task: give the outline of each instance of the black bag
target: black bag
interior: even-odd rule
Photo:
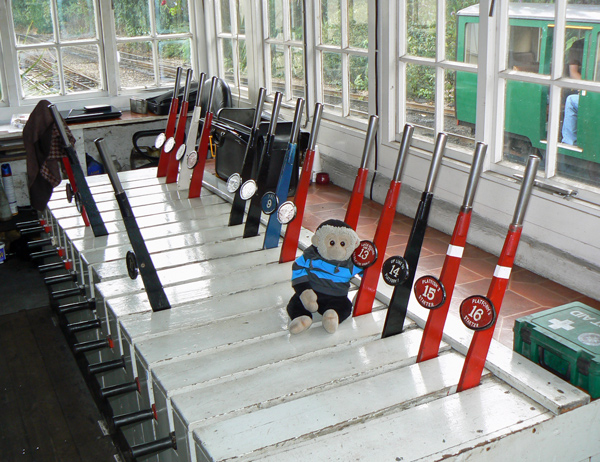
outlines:
[[[237,126],[235,131],[217,130],[213,138],[217,144],[215,164],[215,170],[218,177],[224,180],[228,179],[231,174],[240,172],[250,133],[250,128]],[[274,143],[270,158],[266,186],[266,190],[275,191],[288,146],[291,130],[293,123],[280,121],[277,125]],[[308,146],[309,133],[301,131],[298,138],[298,143],[290,185],[289,195],[295,194],[301,161]],[[264,143],[264,138],[268,132],[269,122],[265,121],[259,125],[257,148],[257,155],[254,160],[252,177],[256,177],[258,162]],[[226,123],[227,119],[218,119]]]
[[[212,112],[215,113],[220,109],[226,107],[231,107],[232,100],[229,86],[225,81],[219,78],[215,89],[215,93],[213,97]],[[167,115],[170,107],[173,91],[171,90],[160,95],[146,99],[149,111],[157,115]],[[201,99],[201,104],[202,110],[201,117],[204,117],[212,83],[212,79],[207,79],[204,84]],[[188,110],[192,112],[197,98],[198,82],[191,82],[188,100]],[[179,99],[183,98],[184,88],[180,86],[178,94]]]

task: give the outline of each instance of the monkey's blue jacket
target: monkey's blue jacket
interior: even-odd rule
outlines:
[[[297,293],[302,293],[303,291],[311,288],[316,292],[334,296],[345,296],[348,294],[351,278],[356,275],[361,273],[362,269],[354,265],[351,259],[344,261],[325,260],[318,252],[315,246],[310,246],[304,251],[302,255],[295,260],[292,267],[292,285]]]

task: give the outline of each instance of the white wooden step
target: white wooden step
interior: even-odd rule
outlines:
[[[320,316],[315,314],[315,321],[311,327],[300,335],[287,335],[267,338],[257,342],[245,345],[236,345],[228,348],[197,355],[184,361],[168,362],[155,365],[152,370],[155,381],[165,396],[174,396],[217,381],[235,380],[250,371],[260,371],[269,366],[287,360],[313,354],[316,350],[325,355],[337,348],[364,344],[380,337],[386,313],[378,312],[355,318],[350,318],[342,323],[334,335],[326,333],[319,323]],[[287,305],[288,297],[283,296],[282,307]],[[123,325],[127,327],[129,320],[124,320]]]
[[[230,419],[236,416],[275,406],[279,408],[280,403],[296,400],[317,394],[315,400],[323,402],[319,395],[326,390],[338,389],[345,400],[350,400],[356,391],[347,391],[343,384],[358,383],[368,377],[379,376],[387,371],[404,368],[415,363],[422,334],[417,330],[410,330],[402,334],[386,339],[376,339],[367,343],[321,352],[318,345],[314,345],[314,352],[291,360],[281,361],[266,368],[250,370],[233,380],[211,384],[173,397],[173,407],[191,431],[198,426],[213,425],[217,421]],[[457,360],[452,363],[457,370],[456,376],[450,384],[457,382],[461,370]],[[416,379],[409,374],[396,384]],[[307,405],[294,406],[295,412],[290,413],[290,417]],[[320,406],[310,406],[307,411],[319,411]],[[386,386],[381,390],[389,390],[391,379],[384,382]],[[329,409],[333,415],[339,410],[334,405]],[[365,383],[364,387],[371,391],[375,389]],[[423,387],[423,383],[419,382],[414,388]],[[274,426],[280,426],[275,417]],[[210,354],[205,360],[211,361]]]
[[[173,261],[173,267],[158,270],[157,273],[163,287],[177,286],[189,282],[210,279],[228,279],[233,271],[245,271],[251,268],[256,272],[260,273],[264,265],[273,264],[278,264],[280,249],[272,249],[257,251],[256,245],[251,245],[246,253],[232,254],[230,256],[192,263],[187,262],[183,259],[178,262]],[[100,302],[130,294],[140,293],[145,291],[143,280],[140,276],[133,280],[128,277],[104,282],[96,283],[96,299]],[[234,246],[241,252],[245,249],[243,244]],[[231,241],[237,244],[241,241]]]
[[[148,241],[146,243],[156,269],[165,269],[184,264],[197,262],[230,256],[238,254],[262,250],[264,237],[258,236],[241,239],[243,227],[232,227],[225,230],[237,230],[239,239],[233,240],[231,233],[224,233],[222,228],[215,228],[199,232]],[[109,280],[128,277],[127,269],[124,260],[127,250],[131,249],[130,245],[126,247],[113,247],[110,254],[106,252],[107,257],[104,263],[95,263],[93,267],[95,282],[105,282]],[[88,254],[84,254],[84,258],[88,260]],[[230,240],[224,240],[227,236]],[[116,250],[115,255],[111,253]]]
[[[323,432],[314,439],[287,440],[278,447],[270,446],[265,450],[260,451],[261,439],[270,439],[270,430],[278,427],[268,422],[260,428],[260,414],[272,413],[276,409],[261,411],[194,432],[194,437],[205,446],[198,453],[198,461],[253,460],[284,462],[302,460],[345,461],[352,460],[395,461],[439,460],[487,441],[547,419],[552,415],[528,398],[496,379],[491,379],[472,389],[411,407],[363,422],[359,420],[347,428],[335,428],[333,433]],[[375,396],[344,396],[348,407],[354,406],[349,400],[380,400],[380,394],[400,395],[413,386],[409,383],[395,382],[395,388],[375,391]],[[407,377],[406,381],[417,380],[425,394],[432,376],[421,376],[418,371],[415,377]],[[289,417],[308,421],[312,418],[326,418],[308,412],[302,416]],[[249,452],[258,447],[256,452]],[[231,430],[235,436],[231,438]]]
[[[143,195],[128,197],[129,202],[135,213],[141,208],[146,207],[153,204],[158,204],[178,201],[191,207],[195,206],[199,203],[206,205],[223,204],[224,200],[215,195],[206,195],[196,199],[189,199],[178,191],[157,192],[146,191]],[[52,214],[56,220],[71,217],[75,217],[80,215],[75,206],[58,208],[52,207]],[[95,202],[100,213],[114,211],[119,211],[119,206],[113,194],[113,199],[100,202]]]
[[[154,222],[151,219],[162,214],[168,214],[180,216],[180,219],[194,218],[198,218],[206,216],[213,216],[230,212],[231,206],[223,203],[205,207],[203,206],[201,197],[194,199],[190,199],[188,203],[175,202],[149,205],[136,208],[134,214],[140,227],[145,226],[141,224],[144,217],[147,221]],[[85,226],[82,216],[79,215],[57,220],[60,228],[64,229]],[[100,214],[105,224],[113,222],[121,222],[122,218],[120,210],[112,210],[114,211],[101,212]]]
[[[230,277],[214,278],[165,288],[165,292],[172,308],[177,306],[210,298],[243,292],[255,288],[266,287],[277,282],[291,280],[291,270],[292,262],[281,264],[271,264],[264,266],[259,272],[255,268],[237,272],[232,269]],[[125,316],[152,311],[146,294],[132,294],[111,299],[106,302],[106,308],[112,318],[118,320]]]

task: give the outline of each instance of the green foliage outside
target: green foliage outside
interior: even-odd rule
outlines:
[[[408,15],[407,48],[409,54],[422,57],[434,58],[436,54],[436,23],[419,23],[419,17],[435,18],[436,11],[422,11],[432,7],[431,1],[423,0],[409,0],[407,6]],[[406,75],[407,89],[407,98],[412,101],[433,105],[435,96],[435,71],[433,67],[413,65],[407,65]],[[456,27],[457,12],[471,5],[478,3],[478,0],[446,0],[446,58],[452,60],[456,59],[457,32]],[[454,106],[454,72],[447,72],[444,83],[445,91],[445,103],[450,106]]]

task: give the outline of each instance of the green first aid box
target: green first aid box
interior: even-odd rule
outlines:
[[[579,302],[574,302],[517,319],[514,326],[514,351],[526,357],[572,384],[585,390],[594,398],[600,397],[600,311]]]

